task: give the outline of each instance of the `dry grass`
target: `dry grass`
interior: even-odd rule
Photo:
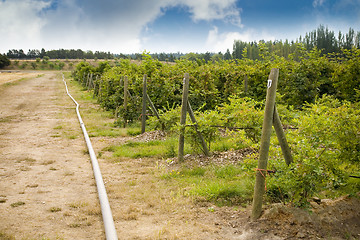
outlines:
[[[48,160],[43,162],[42,161],[41,165],[49,165],[55,163],[55,161],[53,160]]]
[[[52,207],[48,210],[51,212],[59,212],[63,210],[59,207]]]
[[[24,205],[25,205],[25,202],[21,201],[17,201],[19,202],[16,202],[9,205],[14,208],[17,207]]]

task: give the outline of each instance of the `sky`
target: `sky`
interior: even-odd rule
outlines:
[[[350,27],[356,31],[360,31],[360,0],[199,0],[0,0],[0,53],[6,53],[11,49],[23,49],[26,54],[29,49],[77,49],[126,54],[148,52],[152,53],[189,52],[203,53],[208,51],[225,53],[228,48],[231,53],[234,40],[240,40],[246,42],[264,40],[295,40],[306,33],[314,30],[321,24],[338,33],[347,33]]]

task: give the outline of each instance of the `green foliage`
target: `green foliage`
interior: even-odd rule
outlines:
[[[158,129],[162,129],[162,130],[167,132],[172,133],[177,131],[177,125],[180,121],[180,113],[181,111],[180,107],[175,107],[173,106],[172,108],[168,106],[167,108],[161,109],[159,110],[160,120],[155,116],[150,116],[147,122],[147,125],[148,123],[150,129],[154,129],[154,130]]]
[[[280,201],[289,201],[299,206],[306,206],[308,198],[314,195],[321,197],[333,197],[342,194],[357,193],[360,189],[360,185],[350,188],[348,184],[352,184],[349,178],[350,174],[359,172],[360,150],[360,111],[348,102],[342,103],[328,96],[324,96],[313,104],[308,104],[296,120],[297,130],[293,132],[288,132],[289,141],[293,150],[294,163],[287,167],[282,158],[276,157],[271,160],[270,168],[275,169],[277,172],[269,180],[269,184],[268,195],[271,200]],[[281,156],[281,151],[277,148],[273,148],[270,156]]]
[[[103,150],[113,152],[113,156],[116,157],[142,158],[146,157],[163,158],[175,157],[177,154],[177,149],[175,149],[175,145],[177,141],[177,138],[169,138],[165,140],[154,140],[146,142],[135,142],[131,141],[127,143],[120,146],[109,146]],[[185,152],[189,152],[188,149],[188,144],[185,147]]]
[[[9,66],[11,62],[10,61],[7,56],[0,54],[0,69],[4,67]]]
[[[288,58],[279,57],[271,46],[262,43],[258,45],[257,60],[251,60],[245,56],[240,60],[199,61],[179,60],[174,64],[165,64],[153,59],[145,52],[141,57],[143,62],[137,63],[122,59],[118,61],[116,68],[105,64],[95,68],[86,62],[79,63],[73,73],[75,79],[85,86],[86,82],[84,76],[91,74],[98,76],[93,92],[101,105],[106,109],[116,111],[120,119],[126,118],[130,122],[139,119],[141,108],[142,82],[145,73],[148,78],[148,94],[160,114],[160,122],[154,115],[148,118],[149,129],[162,129],[171,134],[176,135],[180,128],[179,124],[183,74],[187,72],[190,76],[190,85],[189,100],[195,112],[197,123],[197,129],[204,137],[209,147],[222,150],[248,148],[257,149],[261,134],[267,78],[271,68],[276,67],[280,69],[277,100],[277,108],[284,126],[293,128],[285,132],[293,154],[294,162],[289,167],[283,162],[281,150],[275,137],[273,137],[270,152],[269,168],[277,172],[267,177],[267,196],[269,201],[278,201],[291,202],[298,206],[306,206],[308,198],[315,195],[322,196],[334,196],[338,194],[359,191],[359,184],[350,185],[351,181],[348,176],[359,172],[360,144],[359,136],[360,116],[358,99],[360,95],[359,83],[360,55],[357,49],[342,50],[340,54],[325,55],[317,48],[308,51],[304,45],[297,44]],[[252,180],[242,183],[235,181],[240,176],[253,170],[256,166],[256,156],[249,156],[241,167],[243,174],[236,168],[229,167],[212,171],[206,170],[201,177],[208,177],[219,180],[215,182],[207,182],[201,187],[192,190],[192,194],[204,196],[207,200],[216,201],[238,202],[237,197],[243,194],[247,195],[251,191],[237,186],[243,184],[248,185]],[[157,141],[146,143],[129,143],[115,149],[115,156],[140,157],[176,157],[176,137],[168,141]],[[186,129],[187,148],[192,147],[195,152],[201,151],[197,132],[188,117]],[[126,112],[123,106],[124,76],[128,76],[130,97]],[[188,176],[189,172],[180,172],[167,177],[172,180],[175,175],[181,180],[183,175],[200,182],[199,176]],[[219,126],[226,127],[227,131],[219,132]],[[246,48],[246,54],[252,48]]]
[[[252,177],[242,170],[241,166],[228,165],[223,166],[192,167],[185,167],[179,170],[171,170],[161,175],[161,178],[170,181],[176,181],[182,187],[188,189],[187,195],[188,194],[200,200],[204,200],[212,202],[220,206],[245,205],[251,201],[253,189],[253,181]]]
[[[343,50],[344,57],[340,57],[338,60],[344,62],[338,66],[333,73],[334,77],[334,86],[337,90],[336,96],[341,99],[345,99],[353,102],[360,100],[360,49],[354,49],[348,50]]]

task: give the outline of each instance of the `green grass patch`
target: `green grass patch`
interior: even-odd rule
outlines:
[[[125,144],[119,146],[115,145],[112,145],[103,149],[103,151],[108,151],[113,152],[113,156],[116,157],[140,158],[148,157],[161,158],[167,158],[176,157],[178,149],[177,148],[177,138],[169,138],[165,140],[156,140],[145,142],[135,142],[131,141]],[[190,153],[191,150],[189,145],[185,144],[185,154]]]
[[[166,153],[166,148],[162,141],[151,141],[147,142],[130,142],[128,143],[114,148],[115,150],[113,155],[116,157],[127,157],[131,158],[152,157],[165,157]]]
[[[131,128],[127,128],[126,131],[127,135],[132,136],[136,136],[141,134],[141,128],[139,127],[129,127]]]
[[[187,189],[186,194],[200,200],[210,201],[219,206],[227,206],[238,205],[245,206],[250,203],[253,195],[254,177],[253,175],[249,175],[241,166],[233,165],[228,165],[224,166],[218,166],[196,167],[193,168],[185,167],[179,170],[174,170],[174,169],[160,175],[161,180],[170,181],[166,184],[176,186],[180,189]]]

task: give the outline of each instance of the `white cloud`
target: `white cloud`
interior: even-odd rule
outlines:
[[[236,0],[139,0],[135,1],[123,0],[60,0],[0,0],[0,52],[5,52],[9,49],[39,49],[43,47],[46,49],[71,48],[87,50],[95,50],[128,53],[138,52],[142,50],[142,40],[140,36],[145,27],[164,13],[168,7],[182,6],[190,12],[193,21],[202,21],[221,20],[229,22],[237,26],[241,26],[240,11],[235,4]]]
[[[206,21],[222,19],[226,20],[237,26],[242,27],[240,15],[241,9],[236,7],[236,0],[179,0],[179,3],[187,6],[190,8],[190,12],[194,15],[192,17],[194,21],[202,20],[206,20]]]
[[[40,35],[42,28],[45,24],[45,20],[37,14],[49,6],[49,3],[45,1],[29,0],[24,1],[18,0],[14,0],[12,1],[0,1],[0,45],[13,46],[16,48],[22,47],[23,42],[36,42],[40,41]]]
[[[324,5],[323,4],[326,0],[314,0],[313,3],[313,7],[316,7]]]
[[[207,51],[216,52],[220,52],[225,53],[228,48],[231,52],[233,48],[233,44],[235,40],[239,40],[245,42],[257,41],[262,40],[266,40],[266,41],[270,40],[274,41],[275,37],[264,30],[259,32],[253,29],[248,29],[242,32],[229,32],[219,33],[219,29],[216,27],[209,31],[207,39],[206,44]]]

